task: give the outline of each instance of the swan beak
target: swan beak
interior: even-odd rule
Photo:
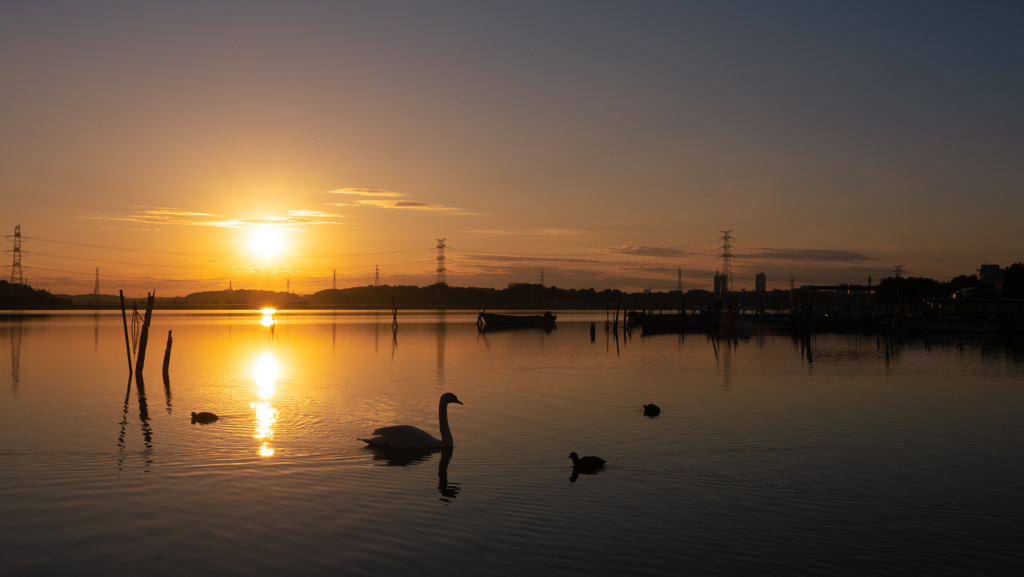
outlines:
[[[456,399],[457,400],[451,401],[458,404],[462,405],[464,404],[460,401]]]

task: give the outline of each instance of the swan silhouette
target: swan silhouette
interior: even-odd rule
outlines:
[[[447,411],[447,405],[451,403],[463,404],[453,393],[445,393],[440,397],[439,406],[439,426],[441,434],[441,439],[437,439],[425,431],[416,427],[408,425],[398,425],[379,428],[373,431],[374,438],[360,439],[372,447],[402,449],[435,449],[453,447],[453,438],[448,424]]]

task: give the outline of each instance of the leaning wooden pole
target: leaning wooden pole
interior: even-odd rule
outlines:
[[[124,333],[126,344],[127,359],[129,371],[130,378],[133,372],[132,365],[132,358],[128,327],[126,316],[125,299],[124,301],[123,289],[120,292],[120,300],[122,312],[122,317],[124,329]]]
[[[172,345],[172,331],[169,329],[162,370],[164,377],[168,376],[169,372],[169,367]]]
[[[155,289],[152,293],[148,295],[146,312],[140,334],[138,354],[137,355],[135,373],[137,381],[141,379],[143,371],[148,340],[148,334],[151,321],[153,307],[155,299]]]

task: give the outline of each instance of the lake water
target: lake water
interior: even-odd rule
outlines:
[[[0,573],[7,575],[521,575],[525,574],[776,575],[1010,575],[1024,572],[1024,343],[1018,340],[889,340],[857,334],[819,335],[807,344],[783,335],[714,342],[702,335],[613,338],[603,331],[604,313],[560,313],[557,329],[478,333],[473,313],[401,313],[395,336],[387,312],[286,313],[266,327],[258,313],[177,313],[155,311],[143,391],[129,381],[121,313],[77,314],[0,321],[0,351],[10,355],[10,370],[0,372]],[[450,390],[465,404],[448,410],[456,447],[450,452],[406,455],[375,454],[357,439],[386,424],[415,424],[437,435],[437,398]],[[570,451],[606,458],[606,470],[571,481]],[[175,336],[168,383],[160,375],[168,329]],[[191,424],[190,411],[213,411],[222,417],[215,424]],[[660,404],[660,417],[643,417],[642,404]],[[600,320],[596,342],[590,342],[589,320]]]

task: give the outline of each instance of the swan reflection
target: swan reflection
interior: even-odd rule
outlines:
[[[274,357],[269,353],[265,353],[258,358],[255,369],[255,379],[258,386],[258,392],[260,400],[251,403],[250,407],[254,410],[255,430],[254,436],[261,444],[257,454],[266,457],[274,455],[272,444],[275,424],[279,413],[273,406],[270,400],[274,393],[277,374],[277,366]]]
[[[448,503],[455,498],[462,489],[458,483],[449,483],[448,478],[448,470],[453,454],[453,448],[435,449],[402,449],[375,447],[367,447],[367,450],[373,452],[373,461],[383,461],[383,466],[405,466],[416,465],[428,461],[433,454],[441,453],[438,465],[438,481],[437,490],[441,496],[439,500]]]

